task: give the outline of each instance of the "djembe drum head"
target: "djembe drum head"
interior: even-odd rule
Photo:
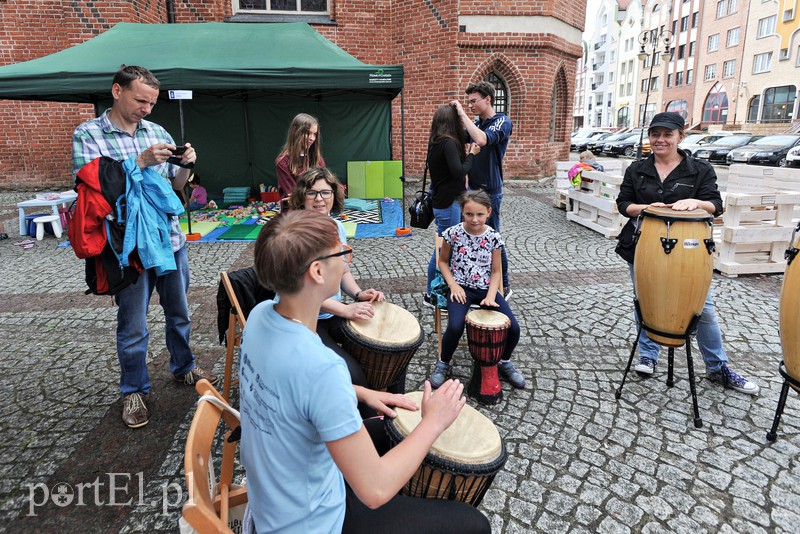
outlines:
[[[503,441],[495,425],[485,416],[470,406],[465,405],[455,422],[438,437],[417,472],[403,489],[404,494],[418,497],[441,498],[466,502],[477,506],[497,473],[504,465],[507,455]],[[413,411],[398,408],[396,419],[386,419],[387,431],[393,444],[397,444],[414,430],[422,418],[421,410]],[[406,396],[421,406],[423,391],[407,392]]]

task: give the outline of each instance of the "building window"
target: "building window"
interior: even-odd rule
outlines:
[[[652,90],[657,91],[658,89],[658,82],[659,78],[658,77],[654,77],[652,78],[651,79],[650,86]]]
[[[753,123],[757,122],[758,118],[758,114],[760,103],[760,95],[756,95],[750,100],[748,108],[748,117],[747,121]]]
[[[728,14],[730,14],[734,13],[737,9],[737,0],[728,0]]]
[[[759,19],[758,24],[757,34],[756,38],[758,39],[766,37],[775,33],[776,27],[776,14],[771,16]]]
[[[800,67],[800,45],[798,45],[797,53],[796,62],[795,66]]]
[[[678,50],[678,59],[683,59],[685,56],[685,45],[679,45]]]
[[[328,15],[328,0],[233,0],[233,7],[235,12],[245,12],[277,14]]]
[[[642,80],[641,81],[641,92],[643,92],[648,91],[649,87],[649,79],[644,79]]]
[[[644,126],[650,123],[655,113],[656,109],[656,103],[649,103],[646,107],[643,104],[639,106],[640,125]]]
[[[667,88],[672,87],[673,77],[673,75],[672,74],[668,74],[666,84]]]
[[[674,100],[669,103],[666,109],[667,112],[675,112],[680,114],[684,119],[688,118],[688,104],[686,100]]]
[[[713,52],[718,50],[719,46],[719,34],[713,34],[708,37],[708,52]]]
[[[726,46],[729,47],[735,46],[739,44],[740,28],[736,27],[728,30],[727,35]]]
[[[709,64],[711,65],[706,65],[705,69],[704,80],[706,81],[713,80],[716,76],[716,64]]]
[[[499,113],[510,114],[509,97],[508,87],[505,81],[494,71],[485,76],[484,80],[492,84],[495,88],[495,98],[493,99],[492,106],[495,111]]]
[[[693,79],[693,69],[690,69],[686,71],[686,85],[690,85],[692,83]]]
[[[618,110],[617,115],[617,126],[621,128],[629,127],[630,117],[629,111],[629,107],[626,106]]]
[[[724,17],[727,13],[727,0],[721,0],[717,2],[717,8],[716,17],[719,18]]]
[[[772,52],[765,52],[767,53],[755,54],[753,62],[753,74],[768,72],[771,70],[771,66]]]
[[[790,122],[792,118],[795,99],[797,91],[796,86],[792,85],[770,88],[764,90],[764,101],[761,118],[763,122]]]
[[[731,60],[723,62],[723,78],[733,77],[735,75],[736,65],[736,60]]]
[[[687,31],[689,23],[689,17],[688,15],[681,18],[680,27],[680,31],[682,32]]]
[[[689,45],[689,57],[693,57],[695,54],[696,43],[695,41],[691,41]]]
[[[706,99],[703,109],[703,122],[710,123],[725,123],[727,118],[728,108],[728,100],[726,91],[718,82],[710,91]]]
[[[675,86],[679,86],[683,84],[683,80],[684,74],[681,70],[681,72],[677,72],[675,76]]]
[[[696,28],[697,26],[699,16],[699,12],[694,12],[692,16],[692,22],[691,26],[692,28]]]

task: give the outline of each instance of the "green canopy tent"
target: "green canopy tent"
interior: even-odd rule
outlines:
[[[121,64],[145,66],[160,79],[162,92],[158,104],[149,118],[162,125],[180,142],[179,103],[168,99],[168,90],[193,90],[193,99],[184,101],[185,142],[191,142],[199,154],[197,170],[209,192],[217,196],[225,186],[276,185],[274,161],[284,141],[291,118],[300,111],[312,114],[320,120],[323,155],[328,166],[345,182],[347,160],[391,160],[392,101],[403,89],[403,66],[379,66],[363,64],[304,23],[266,24],[205,23],[193,24],[146,24],[120,23],[93,39],[45,57],[0,68],[0,99],[38,100],[94,104],[98,114],[111,105],[110,89],[112,77]]]

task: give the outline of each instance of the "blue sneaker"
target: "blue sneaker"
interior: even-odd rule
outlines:
[[[639,362],[635,365],[634,370],[638,373],[649,376],[653,374],[658,361],[648,357],[640,357]]]
[[[514,388],[521,389],[525,387],[526,383],[525,379],[521,373],[517,370],[511,361],[500,361],[498,364],[498,369],[500,377],[507,379]]]
[[[729,369],[723,362],[719,370],[712,372],[707,372],[707,380],[722,384],[724,388],[729,388],[742,393],[752,395],[757,395],[761,389],[753,382],[739,375],[734,371]]]
[[[437,389],[443,384],[451,370],[451,364],[439,360],[436,364],[435,368],[432,374],[430,375],[429,380],[433,389]]]

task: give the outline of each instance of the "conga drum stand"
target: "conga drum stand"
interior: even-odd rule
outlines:
[[[620,386],[616,391],[615,397],[618,401],[621,397],[622,389],[632,364],[638,345],[638,341],[642,330],[673,339],[683,339],[686,349],[688,374],[690,390],[692,398],[694,414],[694,425],[697,429],[702,427],[702,421],[700,417],[695,384],[693,362],[691,352],[691,334],[695,331],[701,315],[696,314],[691,321],[685,333],[681,335],[659,331],[646,325],[641,319],[642,317],[638,299],[634,298],[634,304],[636,311],[636,315],[639,319],[637,322],[638,328]],[[674,366],[674,347],[668,347],[668,371],[666,385],[671,388],[674,384],[673,372]]]
[[[785,405],[790,385],[794,387],[798,391],[800,391],[800,380],[790,375],[785,368],[785,364],[782,360],[779,365],[779,372],[784,378],[784,380],[780,394],[775,416],[771,430],[767,433],[766,437],[768,441],[772,442],[776,441],[777,435],[777,430]]]

